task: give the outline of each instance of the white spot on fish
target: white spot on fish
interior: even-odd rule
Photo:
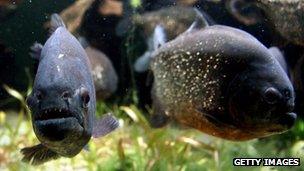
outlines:
[[[58,57],[59,60],[61,58],[64,57],[64,54],[59,54]]]
[[[57,64],[57,71],[60,72],[60,68]]]
[[[102,79],[103,74],[102,74],[104,70],[105,69],[101,66],[96,66],[94,69],[93,73],[93,77],[98,80]]]

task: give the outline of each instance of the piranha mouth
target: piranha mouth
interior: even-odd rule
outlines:
[[[287,128],[285,129],[289,129],[294,125],[297,118],[297,114],[292,112],[289,112],[285,114],[279,118],[278,119],[278,124],[283,126]]]
[[[61,141],[71,136],[74,136],[75,134],[82,133],[84,129],[80,116],[68,109],[62,108],[50,108],[43,110],[37,115],[35,115],[34,120],[34,125],[37,136],[42,140],[55,141]]]
[[[79,115],[74,114],[73,112],[68,109],[64,108],[47,108],[49,109],[45,109],[40,112],[39,113],[39,114],[34,116],[35,121],[45,121],[49,120],[68,119],[73,118],[77,119],[77,120],[81,125],[81,120],[79,116]]]
[[[243,127],[243,129],[249,129],[248,132],[252,134],[259,134],[259,132],[261,132],[267,136],[271,134],[274,134],[283,133],[289,130],[295,123],[297,116],[297,114],[292,112],[288,112],[275,119],[267,121],[267,123],[264,123],[260,125],[256,124],[256,126],[255,128],[251,127]],[[261,137],[263,137],[262,135]]]

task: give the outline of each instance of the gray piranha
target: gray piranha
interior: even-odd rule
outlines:
[[[226,26],[216,25],[200,29],[194,27],[173,40],[160,46],[151,56],[150,63],[150,67],[154,76],[154,80],[152,92],[153,106],[153,114],[151,118],[151,125],[157,128],[165,126],[169,121],[173,120],[182,125],[197,129],[210,135],[230,140],[240,141],[267,136],[287,131],[295,122],[297,115],[293,112],[295,96],[293,87],[287,75],[271,51],[269,50],[250,34],[238,29]]]
[[[89,61],[85,51],[75,37],[68,32],[62,20],[58,14],[51,15],[51,35],[44,45],[36,43],[32,48],[33,52],[32,56],[39,60],[39,64],[36,76],[34,82],[33,90],[27,99],[27,103],[32,113],[31,118],[34,131],[38,139],[41,143],[31,147],[24,148],[20,151],[24,154],[23,161],[36,165],[41,164],[50,160],[59,158],[60,156],[67,157],[72,157],[78,154],[86,145],[92,136],[97,137],[105,135],[109,133],[119,126],[118,122],[112,115],[105,115],[102,119],[98,120],[94,119],[96,102],[95,95],[95,91],[89,65]]]
[[[227,0],[226,2],[228,10],[238,19],[242,22],[248,25],[254,24],[258,22],[265,22],[269,21],[270,25],[272,25],[275,29],[275,30],[279,32],[281,36],[293,43],[304,46],[304,1],[302,0]],[[241,11],[244,9],[250,9],[251,8],[255,10],[247,13]]]
[[[83,46],[88,57],[90,62],[91,73],[93,78],[95,90],[96,90],[96,98],[102,100],[107,98],[111,96],[117,89],[118,81],[118,77],[116,72],[113,66],[111,61],[109,59],[106,54],[103,53],[97,49],[89,45],[88,41],[83,37],[79,37],[79,40],[82,46]]]

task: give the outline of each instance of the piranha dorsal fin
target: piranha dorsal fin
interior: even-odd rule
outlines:
[[[66,27],[61,17],[56,13],[55,13],[51,15],[51,19],[50,24],[51,26],[49,30],[49,35],[53,34],[56,30],[57,28],[62,27],[66,28]]]
[[[194,10],[196,13],[196,17],[194,21],[191,25],[184,33],[189,33],[193,31],[201,29],[209,26],[209,23],[208,22],[202,13],[196,8],[194,8]]]
[[[269,51],[275,58],[279,63],[286,73],[289,74],[288,69],[287,63],[285,59],[282,51],[277,47],[271,47],[268,49]]]
[[[81,36],[77,38],[79,39],[78,40],[80,44],[81,44],[84,49],[86,49],[89,45],[89,43],[85,37]]]
[[[30,55],[33,59],[40,60],[42,48],[43,48],[43,45],[37,42],[36,42],[30,47],[30,51],[31,49]]]
[[[110,114],[107,114],[100,119],[95,121],[94,123],[92,136],[95,138],[101,137],[104,136],[113,131],[117,128],[119,127],[119,123],[115,117]]]
[[[51,150],[45,146],[41,144],[36,145],[31,147],[28,147],[21,149],[21,153],[23,154],[23,158],[22,161],[28,163],[32,164],[33,165],[39,165],[44,163],[48,161],[56,159],[60,157],[57,153]]]
[[[135,71],[140,73],[143,72],[147,71],[149,69],[149,65],[152,58],[152,54],[155,50],[159,48],[165,44],[167,40],[165,30],[161,25],[157,25],[154,30],[152,37],[151,36],[148,40],[148,50],[141,56],[137,59],[134,65],[134,67]]]

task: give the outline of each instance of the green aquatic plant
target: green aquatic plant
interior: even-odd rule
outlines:
[[[211,137],[194,130],[183,128],[179,128],[173,125],[160,129],[152,129],[142,111],[134,105],[124,106],[110,106],[102,102],[98,102],[97,107],[97,114],[111,112],[120,119],[121,128],[101,139],[93,139],[90,141],[88,151],[84,150],[74,158],[63,158],[38,166],[32,166],[22,162],[19,150],[25,146],[37,143],[37,140],[32,130],[30,120],[24,117],[26,110],[22,110],[18,113],[14,112],[4,111],[0,111],[0,170],[102,170],[100,171],[109,170],[151,170],[155,171],[170,170],[186,171],[199,170],[241,170],[245,168],[234,167],[232,161],[234,157],[299,157],[303,158],[303,141],[298,136],[303,136],[303,121],[299,120],[292,130],[284,134],[266,138],[262,140],[255,140],[244,142],[233,142]],[[20,99],[20,102],[25,104],[24,97],[14,89],[7,87],[11,94]],[[269,170],[272,168],[260,166],[261,167],[251,167],[252,170]],[[291,146],[278,146],[277,141],[289,143]],[[278,170],[283,168],[273,168]],[[296,167],[295,170],[300,169]]]

